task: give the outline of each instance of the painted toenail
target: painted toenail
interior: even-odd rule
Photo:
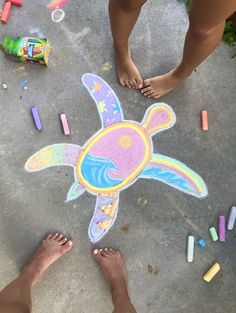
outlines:
[[[97,249],[96,248],[93,252],[95,255],[98,254],[99,250]]]

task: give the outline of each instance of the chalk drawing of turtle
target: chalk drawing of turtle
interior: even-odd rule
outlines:
[[[92,138],[88,140],[82,148],[77,145],[64,143],[47,146],[30,157],[25,165],[25,169],[30,172],[38,171],[55,166],[71,166],[74,170],[74,182],[67,195],[67,201],[74,200],[83,194],[85,190],[97,196],[96,206],[88,231],[90,240],[94,243],[102,239],[112,226],[117,216],[119,203],[119,195],[121,191],[127,188],[139,178],[144,178],[157,180],[167,184],[187,194],[200,198],[206,197],[208,192],[206,185],[199,175],[182,163],[169,157],[153,153],[152,136],[173,126],[176,120],[174,112],[171,107],[164,103],[156,103],[148,108],[141,123],[129,120],[124,120],[121,105],[114,91],[103,79],[96,75],[87,73],[83,75],[82,81],[96,104],[101,119],[102,127]]]

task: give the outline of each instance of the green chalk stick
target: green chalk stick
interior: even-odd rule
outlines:
[[[218,235],[216,231],[215,227],[211,227],[210,229],[209,227],[209,233],[212,240],[213,241],[217,241],[218,239]]]

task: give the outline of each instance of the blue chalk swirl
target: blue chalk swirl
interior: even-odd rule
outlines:
[[[115,164],[110,160],[105,158],[92,156],[91,155],[87,155],[84,159],[82,163],[81,168],[82,174],[85,180],[91,185],[97,188],[107,188],[112,187],[118,185],[123,181],[121,180],[115,180],[109,177],[109,170],[112,169],[116,168]]]

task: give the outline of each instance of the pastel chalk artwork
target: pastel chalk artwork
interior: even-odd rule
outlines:
[[[29,158],[25,165],[25,169],[31,173],[55,166],[72,166],[74,173],[74,182],[67,195],[67,201],[75,200],[83,194],[85,190],[97,197],[95,209],[88,231],[90,240],[94,243],[102,239],[107,233],[115,222],[118,212],[120,192],[130,186],[139,178],[154,179],[162,182],[190,195],[200,198],[206,197],[208,193],[206,185],[201,177],[195,172],[182,163],[172,158],[153,152],[152,136],[164,130],[171,128],[176,122],[175,114],[171,107],[164,103],[156,103],[148,108],[141,123],[129,120],[124,120],[121,105],[114,91],[103,79],[96,75],[87,73],[83,75],[82,81],[96,104],[101,121],[102,128],[81,147],[77,145],[64,143],[50,145],[43,148]]]

